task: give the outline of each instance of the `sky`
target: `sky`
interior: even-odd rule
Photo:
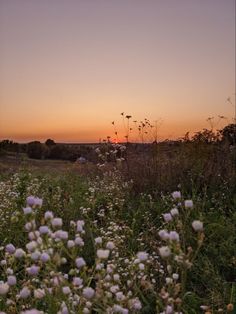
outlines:
[[[225,100],[229,97],[235,102],[235,0],[39,0],[0,0],[0,139],[10,139],[21,142],[36,140],[44,141],[49,137],[58,142],[95,142],[107,136],[114,137],[114,129],[111,121],[115,121],[119,139],[122,140],[125,132],[121,112],[132,116],[130,123],[134,120],[140,121],[146,118],[152,121],[163,121],[158,126],[158,139],[179,138],[189,131],[193,133],[209,125],[205,119],[214,117],[214,128],[221,127],[232,120],[234,113],[234,106]],[[228,120],[218,121],[218,115],[226,116]]]

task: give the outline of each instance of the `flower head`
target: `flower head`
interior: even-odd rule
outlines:
[[[168,222],[172,221],[172,217],[170,213],[167,213],[163,214],[163,217],[165,221],[165,222],[169,223]]]
[[[110,251],[111,250],[105,249],[106,250],[100,249],[99,250],[98,248],[97,253],[98,258],[103,259],[107,259],[109,257]]]
[[[171,252],[170,248],[167,246],[163,246],[159,248],[159,253],[162,258],[166,258],[170,256]]]
[[[5,248],[6,252],[8,252],[10,254],[14,254],[15,250],[16,250],[14,245],[10,243],[11,244],[7,244]]]
[[[9,284],[7,283],[0,283],[0,295],[6,295],[8,293],[9,289]]]
[[[184,204],[186,209],[194,207],[193,206],[193,201],[191,200],[185,200]]]
[[[175,199],[180,199],[181,198],[181,194],[180,191],[175,191],[172,193],[172,197]]]
[[[83,289],[83,295],[86,299],[90,299],[94,296],[95,292],[93,288],[89,287],[87,287]]]
[[[203,223],[201,221],[197,220],[196,220],[192,222],[192,226],[194,230],[194,231],[198,232],[203,231]]]
[[[140,261],[146,261],[148,258],[148,253],[144,252],[145,251],[141,251],[137,253],[137,257],[139,260]]]
[[[52,221],[52,226],[55,227],[61,227],[63,223],[61,218],[53,218]]]
[[[78,257],[76,260],[76,264],[77,268],[80,268],[86,265],[86,262],[85,261],[82,257]]]

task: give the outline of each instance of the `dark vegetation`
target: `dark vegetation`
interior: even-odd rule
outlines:
[[[7,203],[1,208],[9,208],[9,215],[1,220],[2,230],[9,230],[7,234],[8,241],[12,241],[16,238],[20,245],[24,235],[20,234],[16,236],[21,220],[13,222],[11,211],[15,212],[24,205],[25,198],[30,194],[38,195],[44,199],[45,210],[53,210],[68,223],[72,219],[77,219],[78,207],[93,208],[87,215],[92,222],[96,218],[99,224],[98,229],[107,227],[109,219],[116,221],[120,227],[125,223],[132,231],[132,236],[125,234],[127,249],[131,254],[135,254],[139,248],[137,239],[141,237],[145,249],[149,252],[157,250],[158,239],[158,229],[167,227],[163,223],[162,214],[170,210],[171,206],[170,193],[176,190],[180,190],[184,198],[194,200],[194,207],[190,216],[183,216],[183,225],[177,226],[180,230],[184,248],[190,244],[194,248],[194,240],[191,236],[191,223],[193,219],[199,219],[204,222],[204,242],[186,279],[184,291],[190,291],[183,294],[183,313],[192,314],[201,313],[200,305],[207,304],[212,310],[204,313],[236,313],[227,310],[235,301],[235,281],[236,277],[235,268],[236,201],[236,125],[230,124],[217,133],[206,129],[197,133],[191,138],[187,135],[179,141],[165,141],[160,143],[144,144],[127,143],[124,155],[125,160],[121,163],[116,163],[119,170],[117,174],[111,171],[116,161],[109,154],[112,148],[112,144],[108,142],[97,145],[81,145],[57,144],[52,140],[48,140],[43,144],[39,142],[32,142],[28,144],[19,144],[8,141],[1,141],[1,150],[2,154],[22,155],[30,157],[35,156],[42,156],[37,159],[25,159],[28,164],[36,163],[40,170],[40,174],[29,175],[24,163],[19,163],[20,173],[16,180],[12,179],[12,187],[2,191],[1,196],[1,204]],[[155,306],[154,292],[146,294],[141,288],[140,293],[144,293],[146,302],[141,313],[161,313]],[[102,156],[108,156],[106,165],[100,169],[96,165],[99,156],[93,151],[99,146]],[[89,161],[81,166],[61,159],[74,161],[80,156],[84,156]],[[7,190],[16,192],[15,200],[9,207],[8,199],[13,199],[12,194],[8,197]],[[61,172],[54,175],[52,165],[58,167]],[[86,258],[91,258],[92,245],[90,245]],[[71,159],[62,157],[73,153],[75,157]],[[105,217],[99,215],[101,209],[105,209]],[[41,170],[47,165],[47,175]],[[96,190],[95,195],[88,187]],[[114,211],[109,211],[113,203]],[[122,184],[131,182],[130,186]],[[1,239],[6,241],[5,234]],[[57,161],[53,158],[62,160]]]
[[[13,152],[17,154],[26,153],[29,158],[36,159],[42,159],[63,160],[76,161],[80,156],[84,157],[89,161],[94,162],[98,161],[94,152],[94,147],[98,144],[66,144],[56,143],[51,139],[47,139],[44,144],[38,141],[34,141],[24,144],[17,143],[7,139],[0,142],[0,154],[3,155],[8,152]],[[167,140],[159,143],[155,142],[147,144],[128,143],[129,151],[136,153],[151,152],[155,152],[156,148],[161,146],[172,147],[179,147],[183,144],[189,143],[196,144],[211,144],[213,145],[218,144],[218,146],[233,145],[236,143],[236,124],[230,124],[215,133],[213,130],[207,129],[197,132],[192,136],[191,138],[187,132],[184,137],[176,141],[171,141]],[[108,137],[107,144],[110,144],[110,137]]]

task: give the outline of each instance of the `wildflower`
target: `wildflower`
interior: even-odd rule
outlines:
[[[34,220],[32,220],[32,221],[25,224],[25,230],[28,231],[32,230],[36,228],[36,225]]]
[[[174,280],[178,280],[179,276],[179,274],[175,273],[172,275],[172,277]]]
[[[124,293],[120,291],[115,294],[116,296],[116,300],[119,301],[123,301],[125,298],[124,294],[122,294]]]
[[[180,199],[181,198],[181,194],[180,191],[175,191],[172,193],[172,197],[175,199]]]
[[[203,231],[203,223],[201,221],[197,220],[196,220],[192,222],[192,226],[194,230],[194,231],[198,232]]]
[[[142,306],[142,305],[139,299],[137,298],[133,298],[135,299],[132,299],[129,301],[130,305],[130,307],[136,311],[137,311],[141,310]]]
[[[139,260],[140,261],[146,261],[148,258],[148,253],[141,251],[137,253],[137,257]]]
[[[173,279],[169,277],[166,278],[166,283],[168,284],[172,284],[173,283]]]
[[[39,230],[40,234],[45,234],[49,233],[49,229],[48,226],[40,226]]]
[[[112,309],[112,313],[118,313],[125,314],[129,313],[128,309],[126,309],[121,306],[117,304],[114,304]]]
[[[74,277],[73,280],[73,285],[77,286],[81,286],[83,282],[83,281],[84,280],[79,277]]]
[[[165,314],[172,314],[173,312],[173,307],[171,305],[167,305],[165,310]]]
[[[163,217],[166,223],[167,221],[167,223],[170,222],[172,219],[172,217],[170,213],[167,213],[163,214]]]
[[[37,206],[41,207],[43,202],[43,200],[37,197],[36,197],[34,201],[35,205],[36,206]]]
[[[179,215],[179,212],[177,208],[173,208],[173,210],[172,208],[170,212],[173,217]]]
[[[36,241],[32,241],[26,244],[27,251],[28,250],[30,252],[34,251],[37,247],[38,245]]]
[[[99,249],[98,251],[97,249],[97,254],[98,258],[103,259],[107,259],[109,256],[110,252],[107,248],[107,250]]]
[[[2,282],[4,283],[0,283],[0,295],[6,295],[8,293],[9,289],[9,284],[7,283]]]
[[[35,203],[35,197],[34,196],[30,196],[26,198],[26,202],[28,206],[32,207]]]
[[[80,268],[86,265],[86,264],[85,260],[81,257],[80,257],[76,259],[76,264],[77,268]]]
[[[14,273],[12,268],[7,268],[6,272],[8,275],[12,275]]]
[[[164,240],[168,240],[169,238],[169,233],[165,230],[160,230],[158,233],[161,239]]]
[[[145,265],[142,263],[139,264],[139,269],[142,270],[146,269],[145,268]]]
[[[55,227],[61,227],[63,223],[61,218],[53,218],[52,221],[52,226]]]
[[[7,244],[5,248],[6,252],[8,252],[10,254],[14,254],[15,250],[15,249],[14,245],[10,243],[11,244]]]
[[[85,223],[84,222],[83,220],[78,220],[77,223],[77,232],[82,232],[83,231],[83,227]]]
[[[108,242],[106,246],[107,249],[112,250],[115,248],[115,244],[111,241],[108,241]]]
[[[113,277],[114,281],[119,281],[120,279],[120,278],[119,274],[114,274]]]
[[[184,204],[186,209],[194,207],[193,206],[193,201],[191,200],[185,200]]]
[[[170,231],[169,236],[170,240],[174,241],[179,242],[179,234],[175,231]]]
[[[18,258],[22,258],[25,254],[24,250],[20,248],[18,250],[17,248],[14,254],[15,257]]]
[[[24,287],[20,292],[19,296],[21,297],[19,298],[25,299],[29,297],[31,293],[31,292],[28,287]]]
[[[95,293],[94,289],[90,287],[87,287],[83,289],[83,295],[86,299],[90,299],[93,298],[93,297]]]
[[[40,257],[41,261],[45,263],[46,262],[50,260],[50,257],[48,253],[44,252],[45,253],[42,253]]]
[[[39,289],[41,288],[34,290],[34,297],[37,299],[42,299],[45,295],[45,290],[43,289]]]
[[[39,267],[35,265],[31,265],[33,266],[29,267],[26,269],[29,275],[33,276],[37,275],[39,271]]]
[[[63,288],[62,286],[62,290],[63,294],[67,295],[71,293],[71,291],[69,287],[68,286],[64,286]]]
[[[94,239],[95,243],[98,244],[102,244],[102,238],[100,237],[98,237]]]
[[[53,219],[54,216],[52,212],[50,211],[46,211],[44,215],[45,220],[49,220]]]
[[[162,258],[166,258],[170,256],[171,252],[169,247],[167,246],[163,246],[159,248],[159,254],[160,254]]]
[[[36,231],[31,232],[33,231],[29,232],[28,236],[31,241],[34,240],[36,240],[40,235],[39,231],[35,230]]]
[[[54,233],[55,237],[55,238],[59,239],[64,240],[68,239],[68,232],[67,231],[59,230],[58,230]]]
[[[111,285],[110,291],[115,294],[116,293],[118,292],[120,288],[119,287],[118,285],[113,285],[112,287]]]
[[[4,259],[5,260],[1,260],[0,264],[2,265],[0,266],[5,266],[7,263],[8,262]]]
[[[32,310],[27,310],[23,312],[20,313],[22,314],[41,314],[45,313],[36,309],[30,309]]]
[[[62,258],[61,259],[61,264],[66,264],[67,263],[67,259],[64,257]]]
[[[76,237],[75,240],[75,244],[79,246],[84,246],[84,242],[82,238],[80,237]]]
[[[35,261],[39,259],[41,255],[41,253],[40,252],[36,250],[36,251],[31,254],[31,259]]]
[[[69,240],[67,243],[67,247],[70,248],[74,247],[75,246],[75,242],[73,240]]]
[[[15,285],[17,281],[15,276],[12,275],[7,277],[7,282],[9,286],[14,286]]]
[[[32,212],[32,208],[30,207],[25,207],[27,208],[23,208],[23,211],[25,215],[31,214]]]

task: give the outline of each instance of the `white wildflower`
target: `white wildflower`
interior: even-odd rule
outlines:
[[[196,220],[192,222],[192,226],[194,230],[194,231],[199,232],[199,231],[203,231],[203,223],[201,221],[197,220]]]
[[[162,258],[166,258],[170,256],[171,252],[170,248],[167,246],[163,246],[159,248],[159,254],[160,254]]]

